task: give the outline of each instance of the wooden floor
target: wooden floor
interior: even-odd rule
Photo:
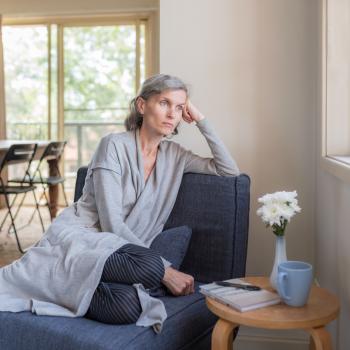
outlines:
[[[39,240],[40,240],[43,234],[39,219],[36,214],[31,224],[27,226],[26,225],[33,211],[33,207],[22,207],[19,215],[16,221],[16,227],[26,226],[19,230],[18,234],[22,247],[26,248],[32,245]],[[16,240],[13,233],[8,233],[9,222],[9,218],[8,218],[5,225],[0,233],[0,267],[9,264],[22,256],[17,247]],[[47,229],[50,223],[50,217],[47,208],[43,207],[41,211],[44,220],[45,228]],[[0,212],[0,222],[1,222],[6,212],[3,208]]]

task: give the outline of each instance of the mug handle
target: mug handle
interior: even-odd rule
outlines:
[[[283,272],[279,272],[278,274],[277,287],[278,291],[282,298],[282,299],[286,300],[290,300],[292,298],[286,294],[284,286],[284,281],[287,279],[288,275],[287,273]]]

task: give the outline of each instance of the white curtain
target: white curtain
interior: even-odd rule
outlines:
[[[2,41],[2,16],[0,13],[0,139],[5,139],[6,137],[6,117],[5,98],[5,87],[4,66],[3,46]]]

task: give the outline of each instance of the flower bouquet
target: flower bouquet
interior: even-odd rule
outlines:
[[[285,239],[284,236],[286,227],[288,223],[295,214],[301,211],[301,208],[298,206],[297,195],[296,191],[291,192],[281,191],[270,194],[266,194],[258,199],[258,202],[263,205],[257,210],[257,215],[260,216],[267,227],[272,227],[272,231],[276,236],[276,247],[274,264],[270,278],[271,286],[276,289],[277,269],[280,263],[287,260],[286,253]]]

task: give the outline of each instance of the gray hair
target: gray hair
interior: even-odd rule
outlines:
[[[124,123],[126,130],[130,131],[135,130],[141,128],[143,120],[143,116],[138,112],[137,107],[137,101],[139,97],[143,98],[145,100],[156,94],[159,94],[166,90],[181,90],[185,91],[187,96],[189,94],[187,86],[178,78],[174,76],[162,74],[158,74],[151,77],[144,81],[139,92],[137,96],[131,100],[130,105],[130,111]],[[174,135],[178,134],[177,127],[173,132]]]

